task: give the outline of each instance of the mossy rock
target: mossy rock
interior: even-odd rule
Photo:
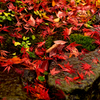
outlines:
[[[70,43],[75,42],[78,44],[81,44],[83,46],[77,46],[78,50],[81,51],[81,49],[85,48],[86,49],[89,51],[92,51],[96,49],[97,47],[97,45],[93,42],[96,41],[92,38],[88,36],[85,36],[81,34],[71,34],[70,37],[70,42],[69,40]]]

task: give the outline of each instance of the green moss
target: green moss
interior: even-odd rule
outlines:
[[[54,40],[53,41],[53,36],[49,36],[46,41],[45,45],[47,49],[50,48]]]
[[[71,34],[70,37],[70,41],[71,39],[70,43],[75,42],[78,44],[81,44],[83,46],[79,46],[77,47],[80,52],[82,47],[83,48],[84,48],[90,51],[92,51],[96,49],[97,45],[94,43],[93,43],[95,40],[87,36],[85,36],[81,34]]]

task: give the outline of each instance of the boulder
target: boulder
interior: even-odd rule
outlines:
[[[48,79],[47,83],[49,88],[50,88],[51,94],[52,97],[54,93],[58,91],[62,91],[63,94],[64,92],[63,98],[61,99],[58,94],[57,96],[57,100],[99,100],[100,98],[100,53],[98,52],[99,48],[98,47],[95,51],[91,51],[90,53],[83,55],[79,56],[81,57],[76,57],[72,56],[72,57],[65,60],[66,61],[62,61],[56,62],[57,61],[52,61],[49,67],[50,71],[51,70],[54,68],[56,68],[56,70],[63,70],[58,66],[59,64],[63,66],[69,62],[70,65],[72,65],[72,67],[75,72],[71,73],[70,73],[66,71],[62,71],[59,73],[55,75],[51,75],[51,74],[48,75]],[[83,70],[82,65],[82,63],[86,63],[90,65],[91,65],[91,70],[90,75],[86,73],[86,70]],[[98,63],[93,62],[93,58],[94,59],[96,58],[98,59]],[[65,55],[69,56],[68,52],[67,54],[66,52]],[[56,100],[55,98],[54,100]]]

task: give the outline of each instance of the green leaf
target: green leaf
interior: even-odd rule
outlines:
[[[23,40],[21,46],[25,45],[26,44]]]
[[[38,76],[38,79],[41,81],[45,81],[45,78],[42,76]]]
[[[29,40],[27,40],[26,43],[29,43]]]
[[[2,19],[5,20],[7,18],[4,16],[2,16]]]
[[[0,22],[3,22],[3,20],[0,20]]]
[[[28,52],[29,56],[33,58],[37,58],[36,57],[35,53],[31,52]]]
[[[12,14],[15,14],[14,10],[13,12],[12,10]]]
[[[9,16],[6,18],[10,21],[12,21],[12,18]]]
[[[48,72],[46,71],[42,74],[47,75],[48,75]]]
[[[33,36],[32,34],[32,40],[36,39],[35,38],[34,34]]]
[[[26,44],[25,43],[24,48],[28,48],[30,47]]]
[[[30,38],[28,37],[23,36],[23,40],[26,40]]]

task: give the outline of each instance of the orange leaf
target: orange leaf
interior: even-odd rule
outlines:
[[[52,6],[54,7],[56,4],[54,0],[52,0]]]
[[[99,8],[100,8],[100,0],[96,0],[96,7]]]
[[[15,57],[11,59],[14,64],[18,64],[21,63],[21,59],[19,57]]]

